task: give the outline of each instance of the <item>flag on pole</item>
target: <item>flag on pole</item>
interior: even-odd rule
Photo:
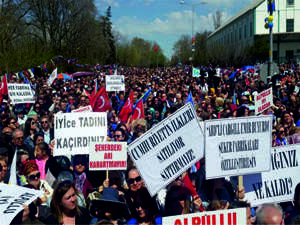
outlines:
[[[195,105],[193,101],[193,98],[191,92],[190,92],[186,100],[186,104],[189,102],[191,102],[194,107],[195,107]]]
[[[130,114],[132,113],[133,107],[133,90],[131,90],[130,94],[120,113],[119,114],[119,118],[121,122],[126,123],[128,119]]]
[[[48,80],[47,81],[49,86],[51,86],[56,78],[57,78],[57,67],[51,74]]]
[[[10,173],[9,184],[12,184],[17,185],[17,178],[16,169],[17,171],[16,165],[17,151],[16,149],[14,155],[10,170]]]
[[[91,98],[90,105],[91,105],[94,112],[105,112],[110,109],[112,108],[111,102],[105,89],[105,87],[102,87],[92,99]]]
[[[144,101],[139,101],[136,105],[135,110],[134,108],[133,116],[131,118],[131,123],[134,120],[141,119],[145,119],[144,111],[143,102]]]

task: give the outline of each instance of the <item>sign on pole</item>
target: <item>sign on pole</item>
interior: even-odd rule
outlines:
[[[75,113],[82,112],[93,112],[91,105],[87,105],[89,106],[81,107],[77,109],[72,110],[72,113],[77,112]]]
[[[28,205],[32,202],[37,198],[43,194],[41,193],[43,192],[32,189],[26,188],[19,186],[10,184],[10,185],[2,183],[0,183],[0,218],[1,224],[10,224],[11,222],[14,218],[20,211],[24,209],[23,207],[24,205]]]
[[[89,154],[90,142],[102,142],[106,139],[107,133],[107,118],[106,113],[100,112],[87,112],[85,113],[60,113],[55,115],[54,128],[55,139],[54,156],[61,155],[87,154]]]
[[[47,81],[48,85],[51,86],[56,78],[57,78],[57,67],[51,74]]]
[[[272,134],[272,116],[261,116],[259,117],[244,117],[231,119],[209,120],[205,121],[205,146],[206,168],[206,178],[211,179],[220,177],[241,175],[245,174],[256,173],[264,171],[269,171],[271,165],[270,157]]]
[[[247,215],[246,208],[236,208],[238,209],[221,210],[206,212],[189,214],[166,217],[163,217],[162,225],[166,225],[210,225],[208,224],[217,225],[233,225],[242,224],[246,225],[247,223]]]
[[[197,68],[193,68],[193,71],[192,76],[195,77],[200,77],[200,69]]]
[[[107,92],[118,91],[125,91],[125,80],[123,75],[108,75],[110,76],[106,76],[106,90]]]
[[[273,106],[273,97],[272,88],[270,88],[262,92],[255,96],[255,114],[257,115],[261,113],[267,109]]]
[[[255,206],[266,203],[285,202],[293,200],[295,188],[300,181],[300,164],[299,166],[300,158],[300,144],[295,145],[291,145],[272,149],[271,158],[272,164],[271,171],[267,172],[263,172],[258,174],[253,174],[244,176],[244,187],[246,192],[245,197],[251,204],[251,206]]]
[[[127,143],[125,142],[109,142],[99,143],[95,142],[97,143],[91,143],[89,159],[89,170],[126,170],[127,168]]]
[[[173,114],[162,121],[128,146],[128,151],[142,176],[150,194],[153,196],[162,188],[166,186],[200,159],[204,156],[204,137],[197,118],[194,108],[191,103],[188,103]]]
[[[12,104],[33,103],[34,103],[34,97],[31,89],[30,84],[23,84],[9,83],[7,84],[8,88],[8,95],[10,99]]]

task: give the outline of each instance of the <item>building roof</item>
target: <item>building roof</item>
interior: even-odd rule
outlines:
[[[248,12],[248,11],[252,10],[257,7],[265,1],[266,0],[254,0],[253,2],[246,7],[240,11],[235,15],[226,21],[223,25],[218,28],[208,36],[208,38],[212,36],[216,33],[218,32],[231,23],[241,16]]]

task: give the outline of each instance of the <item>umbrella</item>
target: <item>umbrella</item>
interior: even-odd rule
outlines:
[[[65,73],[60,73],[57,77],[57,79],[69,80],[73,80],[72,79],[71,75],[69,75]]]

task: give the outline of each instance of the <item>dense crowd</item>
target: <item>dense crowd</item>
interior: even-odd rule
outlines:
[[[14,154],[17,152],[17,179],[18,185],[43,191],[44,195],[29,205],[24,206],[24,210],[16,216],[12,224],[162,224],[162,217],[231,208],[247,208],[247,224],[254,224],[293,224],[300,224],[300,183],[296,187],[293,201],[277,204],[266,204],[253,208],[248,202],[244,201],[245,191],[243,187],[239,187],[236,177],[205,180],[205,158],[201,160],[152,198],[148,192],[143,180],[133,162],[128,155],[128,171],[109,171],[108,175],[101,171],[89,171],[88,155],[53,156],[54,140],[54,115],[61,112],[69,114],[73,110],[90,104],[90,95],[96,89],[105,86],[105,76],[115,73],[110,67],[98,67],[93,76],[81,76],[70,80],[56,79],[52,85],[47,84],[48,72],[29,80],[35,93],[35,103],[12,105],[6,96],[1,103],[0,140],[0,182],[8,183]],[[125,92],[108,92],[112,107],[107,111],[108,128],[107,133],[107,141],[123,141],[129,144],[141,136],[148,130],[183,106],[184,106],[190,92],[200,121],[227,118],[254,116],[254,96],[269,88],[273,89],[273,106],[262,113],[273,116],[272,146],[274,147],[300,143],[300,66],[291,64],[279,64],[279,73],[262,81],[258,70],[246,69],[226,68],[217,73],[217,68],[210,66],[200,68],[200,77],[192,77],[192,68],[188,66],[150,69],[118,67],[117,73],[125,76]],[[144,119],[120,121],[119,114],[131,90],[133,91],[133,104],[142,98],[145,115]],[[8,78],[8,83],[22,83],[23,81],[13,76]]]

